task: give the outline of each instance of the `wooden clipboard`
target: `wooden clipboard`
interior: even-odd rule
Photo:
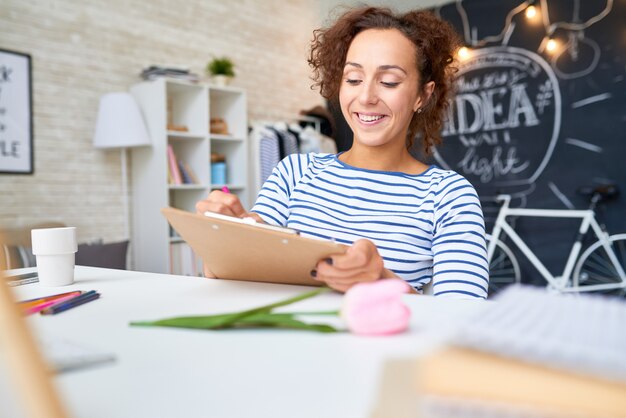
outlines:
[[[218,278],[225,279],[316,286],[321,286],[320,282],[312,279],[310,273],[318,261],[334,254],[345,253],[348,247],[334,242],[302,237],[296,234],[282,231],[275,227],[271,229],[258,225],[243,223],[238,219],[229,220],[225,217],[205,216],[169,207],[160,209],[170,224]]]

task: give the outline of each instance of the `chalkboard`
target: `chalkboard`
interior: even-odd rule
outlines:
[[[514,194],[513,206],[535,208],[584,209],[589,203],[576,192],[580,186],[611,183],[626,189],[626,54],[625,30],[626,0],[555,0],[537,3],[537,17],[528,19],[522,8],[518,14],[510,15],[522,1],[474,0],[448,4],[433,11],[454,25],[469,46],[476,45],[461,64],[457,80],[458,94],[452,103],[450,116],[443,133],[444,143],[435,154],[436,162],[463,175],[475,185],[481,198],[489,225],[497,209],[491,199],[498,193]],[[577,222],[521,218],[516,221],[516,229],[554,274],[560,274],[577,232]],[[613,233],[626,232],[626,200],[622,197],[604,206],[603,216],[608,230]],[[534,268],[523,262],[523,278],[529,282],[543,282]],[[555,51],[549,51],[546,44],[549,37],[556,42]]]
[[[513,194],[512,207],[563,209],[585,209],[589,202],[576,192],[580,186],[616,183],[626,194],[626,26],[626,0],[551,0],[535,2],[537,14],[532,20],[525,15],[525,2],[508,0],[474,0],[450,3],[431,10],[453,25],[470,48],[467,56],[460,64],[457,80],[457,94],[452,103],[443,135],[444,140],[431,162],[462,174],[475,186],[481,199],[489,231],[498,208],[493,199],[497,193]],[[521,218],[515,221],[515,228],[553,274],[560,274],[577,232],[579,221],[568,221]],[[601,209],[602,219],[611,233],[626,232],[626,198],[622,195]],[[349,149],[351,136],[339,112],[334,112],[338,120],[339,144]],[[523,282],[543,283],[543,278],[527,263],[522,263]],[[556,48],[550,52],[546,45],[550,37],[555,41]]]

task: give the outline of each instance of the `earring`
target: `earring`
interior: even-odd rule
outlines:
[[[418,108],[417,111],[418,114],[421,114],[422,112],[422,108]]]

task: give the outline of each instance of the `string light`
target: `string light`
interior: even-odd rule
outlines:
[[[558,47],[558,44],[556,40],[552,38],[549,38],[546,43],[546,44],[545,48],[547,52],[552,53],[556,51]]]
[[[463,46],[457,51],[457,55],[460,60],[464,60],[468,58],[470,54],[470,49],[464,46]]]
[[[472,47],[482,47],[495,42],[499,42],[504,45],[506,45],[515,26],[513,19],[518,13],[525,12],[526,18],[531,19],[540,14],[548,36],[552,36],[556,29],[560,29],[580,31],[589,27],[601,20],[609,14],[613,7],[614,0],[606,0],[606,6],[601,12],[584,22],[577,23],[561,22],[550,22],[547,0],[539,0],[538,8],[534,5],[538,0],[527,0],[510,10],[505,19],[504,29],[498,34],[493,36],[487,36],[481,39],[477,39],[477,30],[470,25],[468,16],[463,6],[463,0],[457,0],[455,5],[462,22],[463,32],[466,44]],[[557,41],[552,42],[544,39],[540,48],[540,52],[548,48],[548,42],[554,50],[558,49],[559,45]],[[437,16],[441,17],[440,7],[436,9]],[[459,50],[459,58],[461,58],[461,51]],[[582,0],[577,0],[577,3]]]

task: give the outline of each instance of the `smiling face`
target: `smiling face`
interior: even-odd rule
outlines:
[[[339,99],[343,115],[353,131],[356,146],[404,148],[409,124],[414,114],[423,104],[420,94],[420,81],[416,66],[415,47],[401,32],[395,29],[368,29],[358,34],[353,40],[348,50],[339,95]]]

